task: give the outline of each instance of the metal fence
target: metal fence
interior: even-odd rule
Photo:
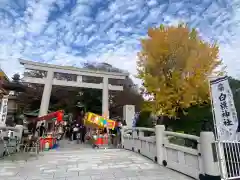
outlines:
[[[225,180],[231,180],[240,179],[240,142],[217,142],[218,152],[220,163],[220,167],[222,178]]]

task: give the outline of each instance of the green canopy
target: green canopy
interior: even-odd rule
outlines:
[[[29,112],[24,112],[23,114],[26,116],[38,117],[39,113],[40,110],[39,109]],[[48,110],[48,113],[51,113],[53,111]]]

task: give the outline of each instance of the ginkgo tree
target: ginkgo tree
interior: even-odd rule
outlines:
[[[191,29],[186,26],[188,25],[180,24],[177,26],[171,26],[167,27],[162,25],[158,28],[150,28],[148,31],[148,37],[141,40],[142,48],[138,55],[137,67],[138,71],[138,76],[143,82],[142,92],[148,100],[145,103],[144,107],[158,115],[175,116],[178,111],[186,109],[193,105],[209,102],[209,94],[208,77],[214,73],[218,74],[222,72],[222,62],[219,56],[219,48],[216,43],[211,44],[201,39],[196,29]]]

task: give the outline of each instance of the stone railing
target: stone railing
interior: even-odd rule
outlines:
[[[158,125],[154,128],[131,128],[123,127],[122,134],[122,148],[133,151],[147,157],[151,159],[157,163],[166,167],[172,169],[189,176],[195,179],[199,179],[220,178],[219,172],[218,163],[214,155],[215,151],[214,144],[214,136],[212,132],[202,132],[200,137],[195,136],[181,133],[177,133],[168,131],[165,131],[165,127],[161,125]]]
[[[3,138],[8,137],[9,137],[9,139],[7,143],[9,153],[13,153],[17,151],[18,147],[17,147],[19,142],[21,141],[22,135],[23,127],[22,125],[18,125],[15,127],[10,127],[0,126],[0,158],[4,155],[5,147],[5,141],[7,141]]]

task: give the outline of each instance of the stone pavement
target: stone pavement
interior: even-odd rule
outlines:
[[[154,179],[163,180],[192,180],[192,179],[183,175],[158,165],[146,158],[136,153],[129,151],[117,149],[101,149],[81,148],[77,150],[63,148],[55,151],[44,152],[38,159],[32,158],[27,161],[21,160],[14,161],[0,160],[0,180],[50,180],[54,179],[59,180],[141,180],[146,179],[150,180]]]

